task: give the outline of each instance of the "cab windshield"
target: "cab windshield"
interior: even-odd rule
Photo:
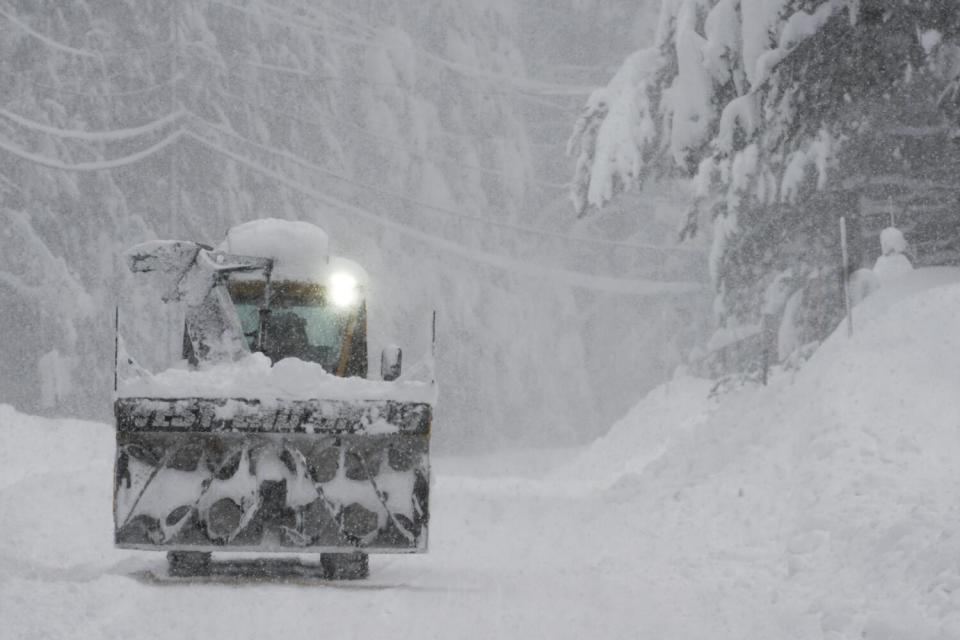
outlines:
[[[270,298],[260,327],[265,283],[257,280],[240,280],[229,283],[228,287],[250,350],[264,352],[274,363],[288,356],[319,363],[329,372],[343,374],[338,372],[349,353],[357,319],[357,309],[353,307],[341,307],[328,303],[325,287],[314,283],[288,282],[271,283]]]

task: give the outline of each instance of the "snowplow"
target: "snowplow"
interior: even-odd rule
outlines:
[[[382,350],[380,380],[368,379],[366,274],[356,262],[328,255],[326,233],[309,223],[266,219],[233,227],[218,248],[192,242],[154,241],[134,246],[124,256],[134,283],[150,280],[166,304],[181,309],[182,343],[178,359],[161,371],[150,371],[139,363],[118,331],[115,395],[116,441],[114,501],[115,546],[167,552],[169,576],[254,573],[278,569],[330,579],[367,577],[368,554],[426,552],[429,515],[429,444],[436,383],[401,379],[401,350],[392,346]],[[213,552],[256,552],[255,557],[214,562]],[[307,561],[284,559],[275,554],[314,554]]]

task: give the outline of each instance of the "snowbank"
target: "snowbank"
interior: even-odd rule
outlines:
[[[271,367],[269,358],[260,353],[253,353],[235,362],[223,363],[196,370],[185,368],[172,368],[153,375],[148,374],[120,381],[117,393],[119,397],[179,398],[236,398],[255,399],[265,402],[277,399],[389,400],[435,404],[436,388],[431,383],[416,381],[383,382],[358,378],[341,378],[327,372],[319,364],[286,357]]]
[[[89,466],[91,460],[112,461],[114,442],[114,431],[109,425],[78,420],[61,420],[60,429],[54,432],[47,427],[52,420],[20,413],[9,405],[0,404],[0,427],[3,431],[0,441],[0,490],[20,482],[29,477],[54,469],[62,473]],[[41,451],[42,459],[30,454]]]
[[[668,565],[728,591],[731,598],[748,597],[768,608],[796,638],[960,638],[960,511],[956,507],[960,488],[960,399],[960,269],[915,270],[856,307],[852,339],[843,323],[799,372],[775,376],[768,387],[748,387],[722,397],[712,408],[703,398],[704,382],[679,378],[648,396],[576,465],[577,473],[610,486],[610,494],[625,508],[609,515],[607,527],[646,531],[655,539],[647,553],[672,559]]]
[[[713,381],[678,375],[674,380],[653,390],[610,429],[608,433],[590,446],[576,462],[576,466],[595,470],[590,477],[590,485],[606,486],[628,475],[641,473],[646,465],[660,456],[674,443],[687,437],[692,429],[706,421],[716,404],[708,398]]]

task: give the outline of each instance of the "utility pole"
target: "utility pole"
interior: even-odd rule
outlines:
[[[847,320],[848,337],[853,336],[853,331],[851,301],[849,287],[849,264],[847,244],[847,234],[845,217],[841,216],[840,221],[841,242],[842,254],[842,277],[844,301]]]
[[[177,77],[180,44],[179,31],[179,21],[180,5],[179,0],[168,0],[169,22],[169,37],[170,55],[168,72],[170,86],[169,97],[169,107],[172,114],[180,108]],[[168,214],[167,237],[172,238],[182,237],[178,225],[180,218],[180,187],[178,179],[178,171],[180,162],[180,141],[176,141],[170,146],[168,158],[168,197],[169,207]],[[165,326],[167,331],[166,342],[166,351],[170,354],[179,354],[182,349],[181,333],[173,330],[174,323],[166,322]]]
[[[171,48],[169,70],[170,94],[169,92],[170,112],[174,113],[180,109],[177,76],[180,45],[179,12],[179,2],[175,0],[168,0],[170,41]],[[169,157],[168,181],[169,185],[169,237],[178,237],[178,222],[180,218],[180,187],[178,182],[179,156],[180,144],[177,140],[171,147]]]

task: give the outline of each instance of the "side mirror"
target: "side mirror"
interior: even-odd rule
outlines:
[[[384,381],[392,381],[397,379],[401,375],[402,355],[402,351],[399,347],[393,346],[389,346],[384,348],[381,354],[381,376]]]

